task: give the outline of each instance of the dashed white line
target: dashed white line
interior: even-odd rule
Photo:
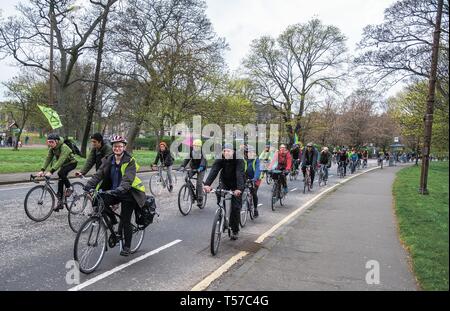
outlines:
[[[163,250],[168,248],[182,241],[178,239],[171,242],[145,254],[117,267],[103,273],[93,278],[74,287],[69,289],[69,291],[78,291],[111,275],[114,273],[119,271],[148,257],[158,253]]]
[[[292,192],[298,189],[296,188],[291,189],[293,190],[289,190]]]

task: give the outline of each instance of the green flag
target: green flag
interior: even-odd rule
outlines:
[[[43,113],[48,120],[53,130],[54,129],[59,128],[63,126],[60,120],[58,113],[54,110],[50,108],[39,105],[37,105],[39,108]]]
[[[294,139],[294,144],[299,144],[298,136],[296,132],[295,134]]]

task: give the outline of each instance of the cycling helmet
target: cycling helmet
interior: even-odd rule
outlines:
[[[307,145],[307,147],[313,147],[313,143],[311,142],[310,141]]]
[[[60,140],[60,136],[58,134],[54,133],[50,133],[49,135],[48,133],[47,140]]]
[[[127,140],[122,136],[118,135],[114,135],[110,140],[111,144],[113,144],[119,142],[124,143],[125,145],[127,144]]]

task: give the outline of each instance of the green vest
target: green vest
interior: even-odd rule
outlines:
[[[135,189],[137,190],[145,193],[145,187],[140,179],[136,175],[131,186]],[[126,169],[129,163],[129,162],[125,163],[121,166],[121,175],[124,176],[125,172]],[[130,161],[134,160],[136,164],[136,172],[138,171],[140,166],[137,163],[134,157],[132,157]],[[97,186],[96,189],[97,190],[99,189],[102,183],[101,181]]]

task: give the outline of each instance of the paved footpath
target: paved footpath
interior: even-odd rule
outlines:
[[[406,291],[418,289],[408,261],[408,255],[399,242],[396,220],[393,207],[392,185],[397,171],[403,167],[388,167],[369,172],[353,179],[326,195],[314,205],[263,243],[263,247],[250,258],[238,264],[210,285],[207,290],[352,290],[397,290]],[[372,259],[379,263],[379,284],[367,284],[366,277],[371,282],[376,281],[377,264],[373,265]]]

